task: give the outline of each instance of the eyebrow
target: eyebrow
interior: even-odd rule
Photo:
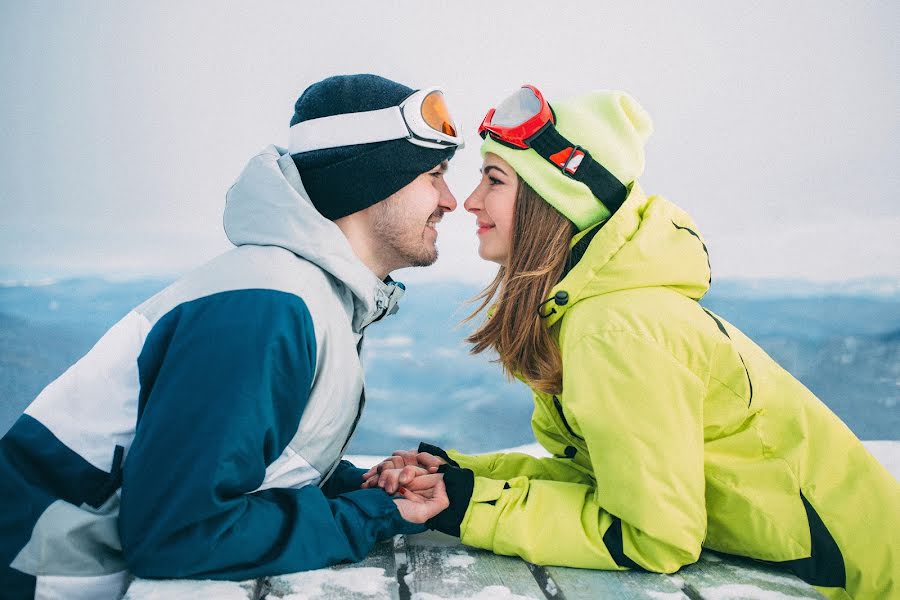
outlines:
[[[504,175],[508,176],[508,174],[498,166],[494,165],[488,165],[481,169],[482,174],[486,174],[493,169],[498,171]]]

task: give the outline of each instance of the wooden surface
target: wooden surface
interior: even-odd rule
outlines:
[[[500,556],[460,545],[457,539],[435,532],[412,536],[400,536],[378,545],[364,561],[355,564],[243,582],[135,580],[128,589],[125,600],[326,600],[546,600],[651,599],[655,600],[794,599],[824,597],[799,579],[755,562],[704,552],[699,562],[671,575],[627,571],[617,572],[535,566],[516,558]]]

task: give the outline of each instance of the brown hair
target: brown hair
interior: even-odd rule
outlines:
[[[519,176],[515,204],[510,253],[506,266],[501,266],[493,281],[470,302],[481,304],[465,321],[473,319],[495,300],[496,311],[465,340],[473,345],[471,351],[474,355],[490,349],[496,352],[507,376],[520,376],[534,389],[547,393],[560,393],[562,385],[562,365],[560,351],[539,314],[539,307],[562,276],[569,256],[569,244],[575,232],[575,225],[550,205]]]

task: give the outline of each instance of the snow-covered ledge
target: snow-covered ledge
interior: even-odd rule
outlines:
[[[561,594],[570,599],[618,597],[677,600],[717,600],[728,598],[786,599],[825,598],[799,579],[763,564],[704,551],[699,561],[671,576],[633,571],[613,572],[536,566],[517,559],[462,546],[457,539],[434,532],[412,536],[398,536],[381,544],[361,563],[242,582],[134,580],[124,600],[320,600],[330,599],[403,600],[552,600]],[[867,441],[865,446],[900,481],[900,441]],[[358,455],[345,457],[360,467],[372,466],[384,457]],[[538,444],[507,449],[542,457],[548,455]]]

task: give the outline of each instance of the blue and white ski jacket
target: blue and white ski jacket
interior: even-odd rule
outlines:
[[[228,238],[237,246],[169,286],[127,314],[104,335],[88,353],[40,393],[0,442],[0,589],[4,598],[119,598],[132,575],[161,578],[182,577],[239,580],[360,560],[378,541],[398,533],[423,529],[402,519],[390,497],[381,490],[359,490],[362,470],[340,460],[365,405],[360,353],[365,326],[395,311],[403,287],[380,281],[356,256],[336,225],[319,214],[308,199],[291,157],[272,145],[253,158],[228,193],[223,221]]]

